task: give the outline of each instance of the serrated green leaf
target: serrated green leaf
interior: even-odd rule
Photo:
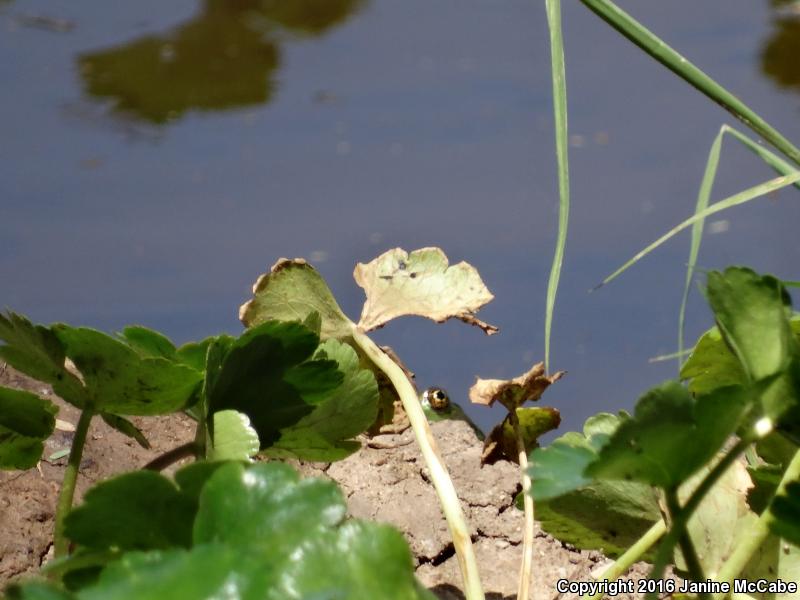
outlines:
[[[194,527],[194,544],[221,542],[242,547],[268,547],[273,555],[286,555],[307,537],[315,535],[342,522],[346,512],[346,506],[341,492],[333,481],[318,479],[300,480],[298,474],[288,465],[277,463],[258,463],[247,468],[240,463],[227,463],[213,474],[204,486],[200,496],[200,505]]]
[[[209,397],[209,410],[211,414],[220,410],[232,409],[246,414],[257,433],[263,448],[271,446],[279,438],[281,430],[296,424],[300,419],[313,411],[315,405],[341,385],[343,377],[333,360],[311,358],[319,342],[319,338],[299,322],[268,321],[250,329],[230,344],[216,374],[210,351],[207,385]]]
[[[213,446],[208,458],[213,461],[232,460],[248,461],[258,453],[260,445],[258,435],[250,424],[250,419],[244,414],[234,410],[224,410],[214,413]]]
[[[796,546],[800,547],[800,481],[795,481],[787,485],[783,493],[775,497],[771,506],[771,511],[775,518],[770,524],[770,529],[777,535],[791,542]]]
[[[585,467],[597,459],[599,451],[618,427],[629,418],[624,412],[619,416],[606,413],[601,413],[588,419],[584,426],[584,433],[570,432],[557,439],[547,447],[534,450],[530,456],[533,495],[536,500],[537,519],[545,531],[559,539],[582,549],[600,550],[611,556],[618,556],[647,531],[661,517],[655,494],[649,486],[640,483],[612,481],[595,481],[584,475]]]
[[[707,393],[721,387],[732,385],[743,385],[747,383],[747,377],[742,368],[741,364],[726,345],[718,328],[714,327],[701,336],[686,363],[681,367],[680,379],[689,380],[689,389],[692,393],[701,394]]]
[[[749,269],[741,267],[731,267],[722,272],[713,271],[708,274],[707,295],[719,327],[732,351],[738,359],[751,381],[757,381],[778,373],[785,368],[792,355],[796,354],[796,343],[789,324],[790,310],[790,298],[778,279],[768,275],[761,276]]]
[[[536,501],[536,519],[540,522],[542,529],[559,540],[583,550],[598,550],[611,557],[618,557],[647,532],[661,517],[656,495],[651,487],[641,483],[616,481],[596,481],[550,500]],[[645,554],[642,559],[649,559],[651,554]]]
[[[40,381],[51,384],[58,395],[68,402],[79,408],[83,408],[85,397],[81,383],[76,377],[65,368],[65,351],[62,343],[49,328],[39,325],[34,325],[24,317],[9,311],[5,316],[0,314],[0,338],[4,343],[0,348],[0,357],[14,368]]]
[[[597,459],[599,450],[627,416],[618,416],[607,413],[601,413],[586,420],[583,435],[577,432],[569,432],[553,441],[548,447],[534,449],[530,454],[529,460],[531,464],[529,471],[533,481],[532,494],[537,502],[557,497],[587,485],[593,480],[584,473],[587,466]]]
[[[293,321],[304,320],[316,312],[321,322],[319,337],[324,340],[330,338],[342,339],[350,336],[354,325],[343,313],[326,283],[316,270],[303,259],[280,259],[271,269],[269,273],[260,276],[253,287],[254,297],[240,308],[239,316],[244,325],[249,328],[271,320]]]
[[[0,469],[27,469],[35,466],[41,457],[44,448],[43,441],[53,432],[57,410],[53,403],[28,392],[0,387]]]
[[[166,414],[181,409],[189,402],[200,383],[202,375],[193,369],[162,358],[144,358],[124,343],[98,331],[88,328],[74,328],[64,325],[55,325],[53,331],[64,346],[65,351],[82,375],[85,387],[87,402],[93,410],[128,415],[151,415]]]
[[[708,394],[695,398],[678,382],[666,382],[645,394],[637,404],[633,418],[623,422],[599,453],[598,459],[586,468],[586,475],[600,479],[637,481],[672,490],[712,458],[738,426],[749,398],[740,387],[719,388]]]
[[[361,444],[350,439],[364,431],[375,421],[379,399],[376,379],[370,370],[361,368],[358,355],[349,345],[330,338],[320,345],[314,355],[315,359],[335,360],[344,379],[341,386],[331,393],[327,394],[325,399],[314,407],[312,412],[302,418],[293,426],[283,429],[277,442],[265,452],[270,456],[293,456],[303,460],[326,461],[338,460],[357,450]]]
[[[149,449],[150,445],[148,441],[140,429],[131,422],[123,417],[109,413],[103,412],[101,416],[104,422],[112,428],[129,437],[135,440],[142,448]]]
[[[200,504],[194,527],[195,544],[190,550],[176,549],[127,552],[104,569],[97,582],[83,588],[73,596],[61,595],[50,596],[50,588],[28,584],[20,588],[22,600],[160,600],[165,597],[186,600],[209,600],[213,598],[236,598],[240,600],[285,600],[289,598],[324,599],[374,598],[384,600],[434,600],[433,596],[414,579],[411,555],[401,534],[388,526],[351,520],[344,523],[345,509],[344,499],[334,483],[323,479],[300,480],[295,472],[287,465],[261,463],[248,467],[237,461],[186,467],[175,475],[186,485],[181,494],[201,485]]]
[[[65,521],[65,532],[67,537],[85,547],[98,550],[116,548],[123,550],[165,549],[174,546],[189,547],[191,540],[192,525],[197,505],[194,499],[178,490],[175,485],[163,476],[152,471],[142,470],[121,475],[100,483],[88,491],[83,503],[68,514]]]
[[[198,371],[204,371],[206,367],[206,359],[209,347],[217,338],[217,336],[211,336],[199,342],[190,342],[177,349],[176,354],[178,360],[184,364],[193,368]]]
[[[141,326],[129,326],[124,328],[120,337],[130,347],[140,354],[142,357],[153,358],[164,358],[170,360],[175,360],[176,356],[176,349],[174,345],[167,337],[160,333],[151,329]]]

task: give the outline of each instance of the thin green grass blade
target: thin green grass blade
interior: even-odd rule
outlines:
[[[789,175],[797,171],[791,165],[780,157],[724,123],[712,144],[699,192],[695,211],[695,215],[706,209],[708,205],[719,162],[722,142],[725,134],[729,134],[750,150],[781,175]],[[693,224],[690,251],[682,299],[679,313],[678,336],[678,357],[683,357],[685,325],[685,315],[693,272],[695,268],[702,238],[704,220],[701,219]],[[800,182],[794,185],[800,189]],[[679,371],[682,362],[679,360]]]
[[[737,130],[727,125],[723,125],[723,130],[739,141],[747,148],[760,157],[763,161],[780,175],[788,175],[795,172],[795,168],[779,156],[749,138]],[[794,186],[800,189],[800,182]]]
[[[679,314],[678,331],[678,368],[680,373],[684,348],[685,315],[692,278],[702,239],[704,223],[704,219],[700,219],[693,224],[691,237],[690,250]],[[713,185],[716,175],[720,157],[722,140],[725,132],[725,126],[723,126],[712,144],[701,183],[695,209],[695,215],[701,213],[708,207]]]
[[[711,99],[723,107],[784,154],[795,163],[800,165],[800,150],[739,99],[724,88],[625,12],[608,0],[580,0],[592,11],[652,57]]]
[[[559,190],[559,212],[558,231],[555,251],[549,277],[546,301],[545,328],[545,370],[549,373],[550,357],[550,349],[553,314],[565,249],[568,226],[570,199],[569,179],[567,104],[564,57],[561,24],[561,11],[560,0],[546,0],[546,8],[550,37],[551,63],[555,132]]]
[[[655,363],[668,361],[685,357],[689,355],[694,351],[694,347],[685,349],[680,352],[676,352],[655,356],[648,359],[648,363]]]
[[[676,226],[641,251],[601,282],[595,289],[607,284],[645,256],[675,235],[695,223],[712,215],[732,207],[743,204],[784,187],[800,182],[800,171],[795,171],[790,175],[778,177],[748,189],[715,203]]]

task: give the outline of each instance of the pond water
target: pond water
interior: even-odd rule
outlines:
[[[236,314],[256,277],[280,257],[305,256],[323,273],[346,312],[356,318],[364,296],[352,279],[353,267],[392,247],[441,246],[453,261],[467,260],[476,266],[497,298],[479,314],[502,330],[491,338],[461,323],[436,324],[414,317],[393,322],[375,336],[393,347],[417,374],[419,385],[441,384],[463,405],[474,377],[515,377],[542,358],[545,290],[555,240],[557,201],[550,92],[548,39],[543,2],[470,0],[234,0],[52,3],[38,0],[0,1],[0,303],[42,322],[63,321],[114,331],[132,322],[158,328],[179,342],[240,330]],[[653,62],[577,2],[566,2],[564,16],[570,114],[573,214],[554,325],[552,367],[569,373],[545,395],[545,402],[561,409],[566,430],[578,428],[590,413],[631,408],[643,390],[677,373],[675,363],[649,363],[648,358],[676,350],[676,324],[689,237],[676,239],[614,283],[592,294],[586,291],[650,241],[691,213],[710,143],[729,115]],[[737,94],[793,141],[800,141],[800,16],[790,3],[747,0],[671,1],[639,0],[622,6]],[[710,224],[699,262],[704,270],[742,263],[798,280],[800,207],[796,190],[787,190],[721,215]],[[725,143],[715,199],[773,177],[771,171],[739,147]],[[712,322],[696,291],[687,317],[690,342]],[[468,405],[467,411],[485,428],[500,414]]]

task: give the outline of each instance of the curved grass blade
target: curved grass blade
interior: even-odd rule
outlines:
[[[551,65],[556,143],[556,151],[558,166],[559,198],[559,222],[556,246],[548,282],[545,321],[545,371],[549,373],[550,357],[550,348],[553,314],[564,254],[568,224],[570,200],[569,177],[567,105],[564,56],[561,23],[561,15],[560,0],[546,0],[547,19],[550,33]]]
[[[608,0],[581,0],[581,2],[624,36],[656,60],[728,111],[788,157],[795,163],[800,165],[800,150],[749,107],[625,12]]]
[[[598,285],[594,289],[601,287],[617,277],[635,263],[675,235],[695,223],[712,215],[732,207],[743,204],[762,196],[778,190],[784,187],[800,182],[800,172],[795,170],[793,174],[775,178],[752,187],[713,204],[700,212],[687,219],[666,233],[641,251],[607,277]]]
[[[678,333],[678,354],[680,358],[678,362],[679,373],[683,363],[685,314],[693,273],[699,252],[704,226],[704,219],[700,219],[692,225],[692,230],[689,256],[679,314]],[[724,124],[712,144],[698,194],[695,210],[695,215],[704,211],[708,206],[719,162],[722,141],[725,130]]]
[[[708,207],[711,191],[716,175],[723,137],[727,133],[740,142],[781,175],[790,175],[796,171],[792,166],[774,153],[753,141],[743,134],[724,123],[712,145],[698,195],[695,214],[700,213]],[[691,282],[692,274],[696,264],[702,238],[704,218],[693,224],[690,251],[682,299],[679,314],[678,357],[684,357],[684,336],[685,314]],[[800,189],[800,182],[794,185]],[[679,360],[679,370],[683,362]]]

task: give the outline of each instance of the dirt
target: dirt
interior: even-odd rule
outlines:
[[[415,558],[417,577],[441,599],[462,599],[459,571],[448,529],[410,429],[401,433],[377,436],[350,458],[333,464],[294,464],[306,475],[328,476],[339,483],[346,496],[352,516],[391,523],[404,532]],[[431,424],[472,528],[471,533],[487,598],[494,600],[509,600],[516,597],[516,583],[521,553],[522,513],[513,506],[513,498],[519,490],[518,466],[506,462],[480,467],[481,444],[470,426],[461,421],[444,421]],[[41,463],[28,471],[0,471],[0,590],[8,582],[35,572],[51,554],[53,522],[56,500],[67,457],[49,458],[70,445],[73,434],[63,422],[46,443]],[[77,488],[77,502],[91,485],[115,474],[140,468],[154,457],[193,438],[194,425],[189,417],[175,416],[131,419],[144,433],[152,447],[148,451],[96,418],[93,422],[87,440]],[[572,597],[557,592],[555,585],[558,579],[587,580],[611,562],[598,552],[576,551],[537,529],[534,551],[534,578],[532,597],[538,600]],[[28,390],[51,399],[59,406],[58,420],[75,425],[79,412],[52,395],[51,389],[0,364],[0,385]],[[636,565],[625,578],[640,579],[646,572],[646,565]],[[637,596],[619,594],[621,600]]]

